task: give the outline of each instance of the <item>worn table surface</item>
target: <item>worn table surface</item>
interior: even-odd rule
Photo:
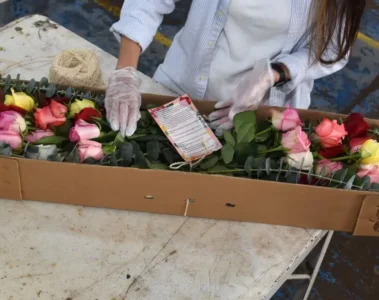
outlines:
[[[41,300],[61,299],[84,300],[159,299],[268,299],[280,286],[323,236],[325,231],[258,224],[209,220],[63,205],[23,201],[0,200],[0,300],[36,299]],[[0,29],[0,40],[4,49],[0,54],[0,72],[14,75],[20,73],[24,79],[39,78],[47,75],[52,56],[64,49],[81,48],[92,48],[99,56],[105,80],[117,62],[115,58],[59,25],[57,29],[50,28],[41,32],[32,24],[38,20],[45,20],[40,16],[31,16]],[[141,74],[142,83],[141,91],[170,95],[168,90]],[[15,27],[21,27],[23,32],[16,32]]]

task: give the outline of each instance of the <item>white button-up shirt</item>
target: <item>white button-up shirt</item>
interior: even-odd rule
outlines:
[[[187,93],[192,99],[205,99],[211,67],[216,47],[210,47],[210,42],[216,43],[226,24],[229,6],[232,0],[193,0],[191,8],[185,25],[181,31],[176,35],[163,63],[158,68],[155,74],[154,79],[179,94]],[[313,87],[314,80],[326,76],[343,68],[347,62],[347,58],[331,66],[324,66],[319,63],[313,64],[309,56],[307,32],[309,28],[308,16],[312,5],[312,0],[291,0],[292,4],[289,28],[285,42],[279,54],[272,58],[272,61],[284,63],[290,70],[292,80],[279,88],[271,88],[269,99],[269,105],[280,106],[287,104],[296,108],[308,108],[310,104],[310,94]],[[143,51],[149,46],[163,19],[163,15],[171,13],[175,7],[175,0],[125,0],[122,8],[120,20],[112,26],[111,31],[126,36],[140,45]],[[325,57],[335,57],[334,49],[328,49]]]

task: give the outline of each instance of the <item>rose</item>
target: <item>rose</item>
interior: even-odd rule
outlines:
[[[97,110],[93,108],[89,107],[90,108],[84,108],[80,113],[76,114],[75,119],[75,121],[81,120],[80,119],[88,122],[93,120],[93,118],[100,118],[102,117],[101,113]]]
[[[360,152],[362,159],[361,163],[364,165],[378,165],[379,167],[379,144],[377,141],[370,139],[363,144],[360,149]]]
[[[91,124],[86,122],[82,120],[78,120],[78,121],[73,128],[72,127],[69,134],[69,138],[71,142],[76,142],[80,140],[88,140],[99,137],[100,135],[100,130],[95,124]]]
[[[325,159],[318,162],[315,170],[317,175],[322,175],[328,177],[332,176],[333,174],[339,170],[343,169],[343,164],[339,162],[334,162]]]
[[[282,131],[286,131],[294,129],[298,126],[302,125],[299,115],[297,111],[288,107],[287,108],[287,109],[282,112],[277,111],[273,109],[272,116],[272,123],[275,128]]]
[[[289,166],[300,170],[309,170],[313,168],[314,159],[313,156],[312,152],[308,151],[304,152],[296,153],[289,153],[287,156],[287,162]]]
[[[13,150],[18,149],[21,147],[22,143],[22,139],[19,133],[15,132],[16,131],[4,130],[0,130],[0,141],[2,141],[9,145]]]
[[[79,113],[85,108],[95,108],[95,104],[94,102],[87,99],[84,99],[80,100],[76,99],[75,101],[71,103],[69,111],[69,118],[71,118],[75,117],[75,115]]]
[[[349,141],[350,151],[351,153],[355,153],[359,151],[364,143],[370,139],[369,137],[355,137],[357,138],[353,138]]]
[[[337,146],[332,148],[322,148],[318,150],[318,154],[324,158],[329,159],[334,158],[340,155],[345,153],[345,149],[344,145],[341,144]]]
[[[65,123],[66,120],[65,115],[67,112],[67,107],[64,105],[52,100],[48,106],[41,108],[42,109],[37,108],[35,113],[34,114],[36,125],[40,128],[44,130],[45,130],[49,127],[55,126],[59,126]]]
[[[18,113],[14,111],[7,111],[3,112],[0,112],[0,130],[5,130],[14,131],[18,133],[23,133],[26,129],[26,123],[24,118]]]
[[[97,142],[93,141],[85,140],[81,140],[83,141],[79,141],[78,146],[79,153],[81,161],[83,161],[88,158],[92,158],[96,160],[100,160],[104,155],[101,144]]]
[[[296,153],[307,152],[309,149],[311,144],[305,132],[304,133],[299,125],[295,129],[283,134],[282,137],[281,143],[284,148],[290,153]]]
[[[357,113],[352,113],[352,114],[348,116],[344,123],[346,131],[348,132],[348,136],[351,138],[358,137],[362,137],[366,136],[368,132],[369,126],[361,114]]]
[[[30,111],[33,110],[34,106],[34,101],[31,97],[26,94],[22,92],[15,92],[12,88],[11,91],[12,95],[6,95],[4,104],[8,106],[12,105],[21,108],[26,111]]]
[[[347,135],[347,133],[345,129],[344,124],[340,125],[338,124],[336,120],[332,121],[326,118],[315,128],[316,134],[315,139],[320,140],[321,143],[324,148],[330,148],[335,147],[342,143],[343,138]]]
[[[30,132],[25,138],[26,141],[32,143],[33,143],[45,137],[54,136],[54,133],[50,130],[37,130],[34,132]]]
[[[357,172],[357,176],[361,178],[365,177],[366,176],[370,177],[371,183],[374,183],[379,184],[379,166],[375,165],[362,165],[360,170]]]

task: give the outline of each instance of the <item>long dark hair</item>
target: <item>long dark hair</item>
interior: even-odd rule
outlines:
[[[366,0],[313,0],[313,7],[311,11],[312,18],[310,38],[310,50],[316,62],[321,62],[322,64],[331,65],[345,58],[351,49],[356,39],[360,24],[366,5]],[[328,47],[332,47],[336,51],[332,57],[325,55]]]

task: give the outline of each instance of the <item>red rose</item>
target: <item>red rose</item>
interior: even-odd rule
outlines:
[[[345,154],[345,150],[344,145],[341,144],[341,145],[335,147],[329,148],[323,148],[319,149],[318,153],[324,158],[329,159],[334,158],[340,155]]]
[[[79,121],[77,120],[82,120],[88,122],[93,121],[93,117],[97,118],[101,118],[101,115],[99,111],[93,108],[89,107],[81,110],[80,113],[76,114],[75,118],[75,122]]]
[[[369,127],[369,126],[361,114],[357,113],[353,113],[344,121],[345,128],[348,133],[349,138],[359,137],[363,137],[367,135]]]

